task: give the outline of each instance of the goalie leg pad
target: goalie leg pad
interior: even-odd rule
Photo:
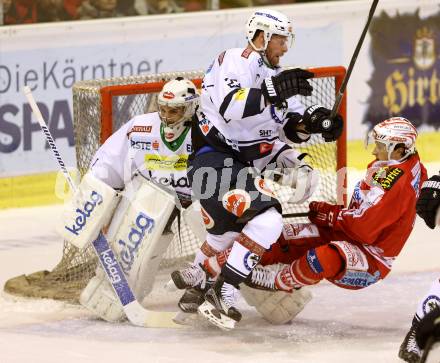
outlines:
[[[144,181],[132,197],[124,198],[123,202],[128,203],[128,207],[121,216],[122,220],[111,221],[119,225],[113,239],[109,230],[109,237],[113,244],[114,250],[130,286],[138,301],[142,301],[151,291],[157,271],[163,255],[172,239],[161,238],[162,233],[175,205],[173,196],[150,182]]]
[[[105,275],[101,267],[98,267],[96,274],[89,282],[86,287],[81,293],[79,302],[89,310],[108,322],[120,322],[126,319],[123,308],[112,287]]]
[[[294,290],[290,293],[279,291],[265,291],[251,288],[241,283],[240,288],[241,295],[250,306],[254,306],[257,311],[262,315],[264,319],[273,324],[278,325],[287,323],[296,317],[304,308],[308,302],[312,299],[312,295],[308,288],[304,287],[298,290]]]
[[[57,231],[65,240],[81,249],[91,242],[95,240],[102,228],[108,224],[119,201],[119,196],[115,190],[88,172],[83,178],[78,188],[70,201],[65,204],[62,223],[57,226]]]
[[[142,302],[145,297],[150,293],[162,256],[171,240],[164,240],[160,239],[163,229],[174,207],[174,199],[171,195],[147,181],[129,188],[114,215],[108,230],[108,235],[113,245],[115,253],[131,288],[138,301]],[[124,315],[120,304],[111,286],[104,277],[98,274],[89,283],[81,295],[80,303],[105,320],[110,321],[119,321]],[[155,206],[161,206],[160,210]]]

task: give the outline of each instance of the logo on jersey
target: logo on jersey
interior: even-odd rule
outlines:
[[[256,177],[254,180],[254,184],[257,190],[261,193],[265,195],[270,197],[275,198],[275,196],[271,189],[268,187],[264,179],[260,178],[261,177]]]
[[[259,146],[259,150],[260,154],[264,154],[270,152],[272,150],[273,146],[273,144],[263,143],[262,142]]]
[[[151,133],[152,129],[152,126],[150,125],[146,126],[133,126],[127,134],[127,137],[129,137],[131,133],[135,132],[138,133]]]
[[[146,154],[145,157],[145,169],[150,170],[167,170],[182,171],[186,170],[187,166],[188,155],[183,154],[181,155],[173,155],[165,156],[167,155]]]
[[[249,194],[245,190],[239,189],[234,189],[224,194],[222,201],[223,207],[229,212],[233,214],[238,217],[241,217],[246,210],[250,207],[251,202],[251,198]]]
[[[404,173],[403,169],[397,168],[383,167],[385,168],[381,168],[375,173],[374,173],[372,177],[374,185],[382,187],[385,190],[390,190],[392,187],[396,182]]]
[[[168,99],[174,99],[175,97],[175,95],[171,92],[167,91],[169,92],[164,92],[163,94],[163,98]]]
[[[200,210],[201,212],[202,218],[206,229],[210,229],[213,228],[215,223],[213,219],[203,207],[202,206]]]
[[[157,176],[153,175],[152,171],[148,170],[149,175],[149,179],[155,183],[160,184],[164,186],[170,186],[174,188],[180,187],[181,188],[189,188],[190,186],[189,182],[187,177],[183,177],[176,179],[174,173],[170,173],[169,176]]]
[[[132,139],[131,141],[130,139],[130,147],[134,149],[141,150],[151,150],[152,144],[151,146],[151,142],[143,141],[136,141]]]
[[[206,136],[209,132],[212,126],[212,125],[209,120],[205,119],[200,120],[199,122],[199,126],[203,134]]]
[[[259,133],[260,137],[270,137],[272,134],[273,130],[259,130]]]

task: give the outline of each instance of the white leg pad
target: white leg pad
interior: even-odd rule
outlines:
[[[101,267],[98,267],[96,275],[91,279],[86,287],[82,292],[80,296],[80,303],[89,310],[101,318],[109,322],[119,322],[126,319],[121,303],[115,294],[111,285],[108,281]]]
[[[251,288],[241,283],[240,288],[241,294],[247,303],[252,306],[269,322],[275,325],[285,324],[290,321],[298,315],[312,298],[312,294],[308,289],[303,287],[299,290],[295,290],[291,293],[280,291],[267,291]]]

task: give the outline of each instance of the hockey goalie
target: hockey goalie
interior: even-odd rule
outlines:
[[[151,292],[157,270],[170,241],[161,237],[168,221],[174,219],[176,207],[188,207],[191,203],[189,183],[186,174],[187,161],[191,148],[190,122],[200,100],[195,85],[189,80],[180,77],[165,84],[157,99],[158,112],[139,115],[127,122],[100,147],[92,160],[88,173],[84,176],[79,187],[66,210],[61,229],[64,238],[76,245],[84,245],[92,241],[100,230],[104,230],[133,292],[140,302]],[[122,306],[102,268],[98,267],[95,275],[81,293],[80,303],[105,320],[115,322],[125,318]],[[197,219],[193,216],[192,220],[197,224]],[[201,229],[203,225],[200,217]]]

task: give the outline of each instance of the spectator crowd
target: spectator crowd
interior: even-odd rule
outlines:
[[[218,8],[222,9],[242,7],[259,6],[268,6],[282,4],[289,4],[297,2],[309,2],[317,0],[202,0],[0,0],[2,6],[3,20],[3,25],[26,24],[48,22],[93,19],[130,16],[153,14],[161,14],[208,10]]]

